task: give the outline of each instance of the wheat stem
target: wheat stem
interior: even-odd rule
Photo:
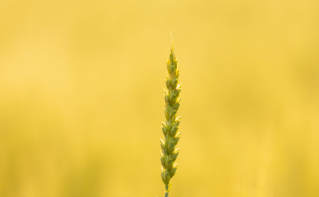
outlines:
[[[165,193],[165,197],[168,197],[169,193],[169,186],[165,186],[166,192]]]

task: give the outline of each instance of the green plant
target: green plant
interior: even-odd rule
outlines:
[[[166,89],[164,90],[165,106],[164,110],[166,121],[162,123],[162,130],[165,137],[165,141],[160,139],[161,150],[161,154],[160,158],[162,167],[161,177],[165,185],[165,197],[168,197],[170,191],[171,185],[171,178],[175,175],[177,168],[177,163],[174,163],[179,153],[179,149],[174,149],[180,138],[181,133],[178,130],[181,119],[181,117],[176,117],[176,114],[179,108],[180,104],[180,98],[181,86],[178,82],[179,75],[178,62],[175,55],[174,45],[172,44],[171,52],[167,61],[167,66]]]

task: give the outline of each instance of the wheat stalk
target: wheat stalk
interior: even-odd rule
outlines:
[[[181,117],[176,117],[176,114],[179,108],[180,104],[180,99],[179,95],[181,91],[181,84],[178,85],[178,79],[179,75],[178,62],[175,55],[174,45],[172,44],[171,52],[169,57],[167,61],[167,68],[166,87],[164,90],[165,106],[164,110],[166,121],[162,123],[162,130],[165,137],[165,141],[160,138],[161,152],[160,158],[162,167],[161,177],[165,185],[165,197],[168,197],[170,191],[171,183],[171,178],[175,175],[177,168],[177,163],[173,164],[179,153],[179,149],[174,149],[180,138],[181,133],[178,130],[181,119]]]

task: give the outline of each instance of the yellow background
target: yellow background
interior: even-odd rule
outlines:
[[[319,197],[319,0],[313,0],[170,0],[67,1],[61,0],[0,0],[0,197],[147,197],[164,196],[164,186],[160,178],[159,139],[163,135],[160,126],[164,118],[164,103],[163,90],[165,83],[167,54],[170,49],[170,30],[173,34],[177,57],[180,62],[180,79],[183,89],[181,95],[182,103],[178,114],[182,116],[180,127],[182,134],[178,147],[182,149],[177,161],[180,165],[172,182],[171,197]]]

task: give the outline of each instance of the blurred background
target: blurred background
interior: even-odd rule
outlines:
[[[183,89],[181,96],[182,102],[178,115],[183,116],[180,128],[182,136],[178,146],[182,150],[177,161],[179,165],[176,175],[172,180],[171,197],[319,197],[319,0],[199,0],[195,1],[183,0],[89,1],[37,0],[0,0],[0,197],[157,197],[164,196],[164,186],[160,178],[159,141],[162,137],[161,124],[164,119],[164,93],[166,70],[166,59],[170,50],[170,30],[173,34],[177,57],[180,62],[180,79]]]

